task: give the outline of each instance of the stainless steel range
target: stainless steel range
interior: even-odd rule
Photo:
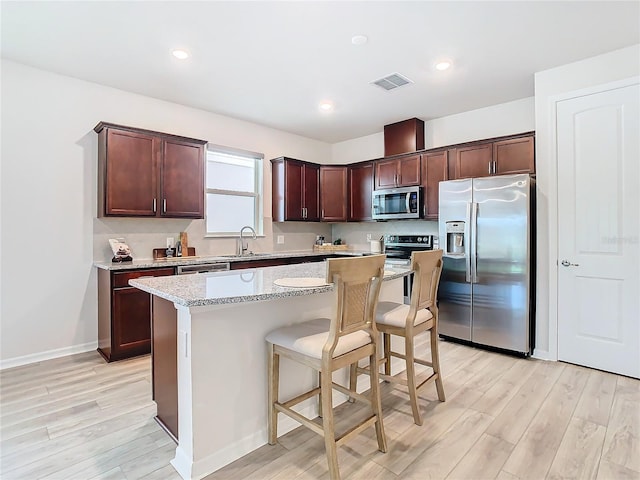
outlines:
[[[433,250],[434,235],[412,234],[414,235],[386,235],[384,238],[384,252],[386,255],[386,262],[390,264],[409,265],[412,251]],[[404,276],[404,300],[405,304],[410,304],[410,294],[414,275]]]

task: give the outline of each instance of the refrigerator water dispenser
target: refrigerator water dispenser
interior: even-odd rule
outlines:
[[[446,222],[446,254],[465,255],[465,222],[457,221]]]

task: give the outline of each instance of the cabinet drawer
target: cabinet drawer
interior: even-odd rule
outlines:
[[[128,287],[128,281],[132,279],[144,277],[170,276],[175,274],[174,268],[156,268],[158,269],[141,270],[122,272],[114,272],[112,279],[112,288],[124,287]]]

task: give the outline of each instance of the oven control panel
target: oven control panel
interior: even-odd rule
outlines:
[[[429,249],[433,248],[433,235],[385,235],[385,246],[412,247],[418,247],[422,249]]]

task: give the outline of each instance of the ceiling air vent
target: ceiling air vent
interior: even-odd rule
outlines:
[[[371,83],[380,87],[388,91],[408,84],[413,82],[405,77],[398,73],[394,73],[375,81],[371,82]]]

